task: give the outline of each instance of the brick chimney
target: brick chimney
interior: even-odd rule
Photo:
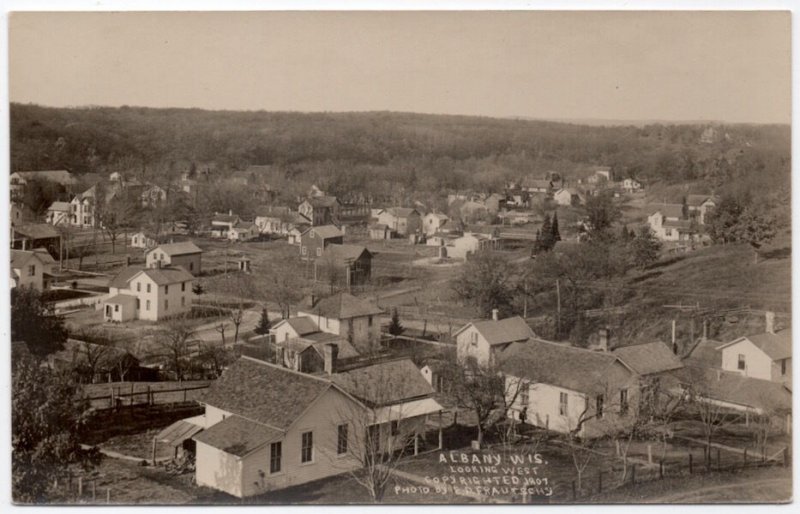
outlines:
[[[599,337],[598,344],[598,348],[600,351],[607,352],[609,351],[609,330],[606,328],[601,328],[598,333]]]
[[[774,312],[770,311],[766,311],[765,316],[765,332],[771,334],[775,334],[775,329],[774,324],[775,316]]]
[[[336,369],[338,357],[338,345],[334,343],[328,343],[323,346],[324,358],[324,371],[329,375],[335,374],[337,370]]]
[[[499,320],[499,310],[495,308],[493,309],[492,310],[492,320],[497,321]]]

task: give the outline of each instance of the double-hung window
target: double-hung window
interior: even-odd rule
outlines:
[[[270,446],[270,473],[277,473],[281,471],[282,449],[282,442],[273,442]]]
[[[337,455],[342,455],[348,452],[348,424],[342,424],[337,426]]]
[[[564,392],[561,392],[559,398],[559,414],[563,416],[567,416],[568,406],[568,394]]]
[[[310,431],[302,433],[301,450],[301,463],[307,463],[313,461],[313,432]]]

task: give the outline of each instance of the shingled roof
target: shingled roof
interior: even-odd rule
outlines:
[[[722,357],[721,353],[718,349],[723,343],[717,340],[700,338],[684,357],[684,362],[688,365],[703,367],[722,368]]]
[[[48,224],[32,223],[17,226],[13,228],[15,235],[23,236],[33,240],[42,239],[56,238],[60,236],[59,232],[52,226]]]
[[[195,278],[187,271],[181,267],[164,267],[160,268],[149,268],[142,271],[158,285],[165,285],[189,281],[191,281]]]
[[[316,226],[308,228],[306,232],[313,231],[317,237],[324,239],[343,237],[344,233],[340,229],[334,225],[323,225],[321,226]]]
[[[414,208],[396,207],[391,207],[386,209],[386,212],[396,217],[404,218],[410,216],[411,214],[416,212],[418,216],[420,214]]]
[[[615,355],[641,375],[653,374],[680,368],[682,364],[679,358],[661,341],[655,342],[615,348],[611,353]]]
[[[707,368],[688,366],[672,373],[684,388],[689,387],[693,388],[696,394],[707,399],[716,400],[754,409],[769,411],[791,409],[792,403],[791,393],[787,387],[781,383],[744,376],[739,373]]]
[[[562,344],[535,339],[531,339],[525,342],[512,344],[500,354],[499,369],[509,375],[530,380],[534,383],[541,383],[565,388],[573,391],[585,393],[601,393],[605,391],[607,384],[622,384],[629,381],[636,374],[612,353],[593,351]]]
[[[166,244],[162,244],[150,251],[158,250],[170,256],[176,256],[200,253],[203,251],[191,241],[186,241],[182,242],[172,243]]]
[[[774,361],[792,357],[792,348],[791,331],[787,329],[771,333],[766,332],[759,334],[742,337],[718,347],[718,349],[722,349],[726,347],[740,342],[746,339],[750,341]]]
[[[194,440],[208,445],[238,457],[242,457],[265,444],[283,436],[283,431],[268,427],[260,423],[246,419],[237,415],[233,415],[194,436]]]
[[[129,281],[137,274],[145,269],[145,266],[129,266],[124,268],[110,281],[109,286],[111,288],[123,289],[127,287]]]
[[[409,358],[400,360],[387,361],[353,369],[332,375],[331,380],[353,396],[373,406],[381,406],[400,403],[411,399],[425,397],[434,392],[419,370]]]
[[[285,430],[322,394],[332,385],[329,381],[290,370],[258,360],[242,357],[231,365],[207,390],[201,401],[206,404],[261,423],[278,430]]]
[[[313,304],[306,302],[306,308],[301,310],[312,315],[317,315],[334,319],[348,319],[357,317],[382,314],[384,312],[373,303],[363,299],[358,298],[348,293],[341,292],[320,300]]]
[[[279,326],[287,323],[299,336],[312,333],[319,331],[319,327],[317,325],[311,318],[304,316],[300,316],[298,317],[294,317],[282,320],[273,326],[273,330]]]
[[[465,330],[470,326],[474,327],[490,345],[504,344],[519,341],[523,341],[535,336],[534,332],[527,324],[524,319],[518,316],[514,316],[500,320],[486,320],[471,322],[460,329],[453,335],[457,335]]]
[[[324,260],[329,259],[338,264],[342,264],[358,260],[365,252],[370,259],[372,255],[364,246],[345,244],[331,244],[325,248],[322,255],[317,260]]]
[[[661,212],[664,217],[673,218],[683,218],[683,208],[682,204],[667,204],[663,203],[661,204],[648,204],[646,207],[646,211],[649,216],[657,212]]]

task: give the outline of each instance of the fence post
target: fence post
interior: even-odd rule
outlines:
[[[691,453],[689,453],[689,473],[692,474],[693,472],[693,467],[692,462],[693,464],[693,458]]]
[[[652,445],[650,444],[647,445],[648,459],[648,464],[653,464],[652,453]]]
[[[96,480],[92,480],[92,501],[95,502],[96,502]]]
[[[598,492],[601,493],[602,491],[602,471],[600,470],[598,470]]]
[[[659,478],[662,479],[664,478],[664,463],[662,458],[659,463]]]
[[[110,488],[107,488],[106,493],[106,503],[110,503]]]
[[[720,448],[717,448],[717,469],[720,470],[721,468],[721,452]]]
[[[631,471],[631,480],[632,484],[635,484],[636,482],[635,477],[636,479],[636,464],[632,464]]]
[[[152,444],[152,463],[154,467],[156,464],[156,443],[157,445],[156,437],[153,437]]]
[[[78,493],[79,497],[82,497],[83,491],[83,477],[78,477]]]
[[[574,480],[572,482],[572,495],[573,501],[576,500],[576,484]]]

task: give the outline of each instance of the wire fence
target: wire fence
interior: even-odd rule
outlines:
[[[87,395],[85,398],[95,410],[114,409],[139,405],[159,405],[177,403],[184,403],[197,400],[203,391],[209,387],[209,383],[187,385],[162,389],[157,386],[158,383],[146,384],[132,382],[128,384],[108,384],[108,395]]]

